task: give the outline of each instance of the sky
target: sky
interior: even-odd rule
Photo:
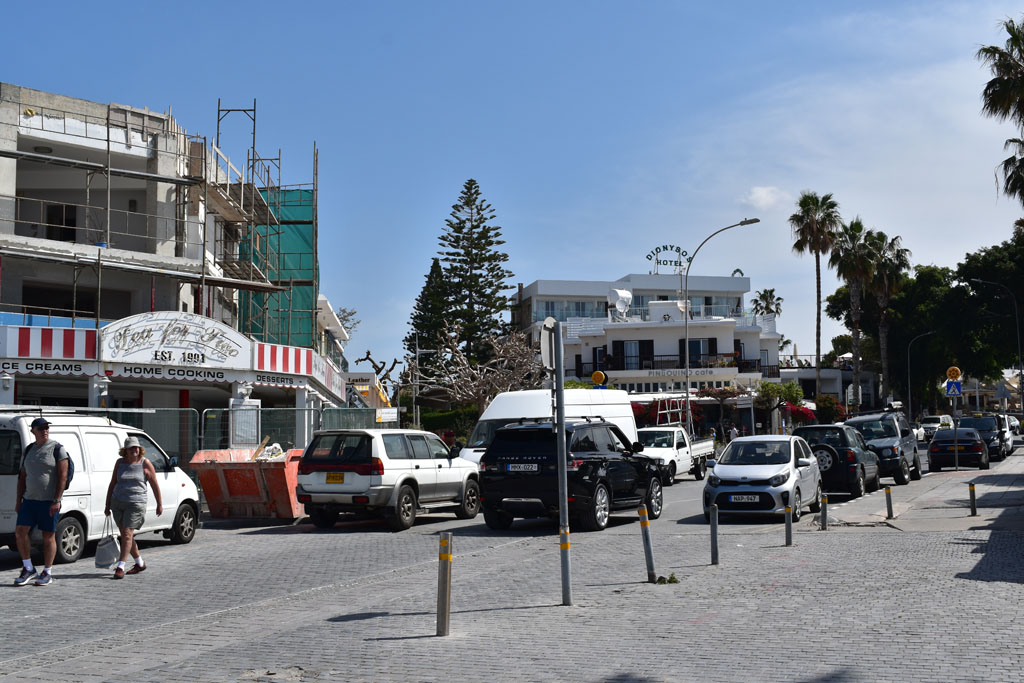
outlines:
[[[690,251],[718,228],[755,216],[761,223],[728,231],[706,244],[691,266],[691,275],[728,275],[739,267],[755,289],[773,288],[784,301],[777,329],[804,354],[814,353],[814,258],[793,254],[789,217],[802,190],[834,194],[843,217],[901,237],[914,263],[954,267],[967,253],[1008,240],[1022,207],[998,193],[994,172],[1013,127],[982,116],[980,92],[991,74],[974,56],[980,46],[1006,41],[998,22],[1024,13],[1010,2],[666,2],[548,1],[186,2],[176,3],[46,3],[46,31],[37,26],[42,7],[24,2],[4,8],[5,22],[25,29],[6,32],[2,81],[81,98],[172,112],[188,133],[215,136],[218,98],[225,108],[257,107],[256,148],[263,157],[281,153],[283,184],[311,182],[314,142],[319,150],[321,292],[337,307],[355,308],[361,321],[346,349],[350,362],[370,352],[378,362],[404,356],[401,343],[447,218],[467,178],[476,178],[502,229],[513,286],[541,279],[613,280],[651,268],[645,256],[655,245],[674,244]],[[222,148],[243,162],[251,133],[248,121],[236,114],[221,125]],[[844,328],[822,314],[822,354]],[[834,271],[823,270],[823,298],[839,286]]]

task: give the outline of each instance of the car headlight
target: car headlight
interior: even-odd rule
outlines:
[[[882,455],[886,455],[887,456],[891,455],[895,455],[896,451],[892,448],[883,448],[881,451]]]
[[[772,477],[769,481],[770,486],[777,487],[782,485],[787,482],[790,476],[790,471],[786,471]]]
[[[717,476],[711,473],[708,478],[708,485],[712,487],[718,487],[721,483],[721,479]]]

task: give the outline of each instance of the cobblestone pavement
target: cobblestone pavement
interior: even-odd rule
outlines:
[[[639,525],[627,516],[603,532],[573,534],[573,607],[562,606],[556,529],[545,522],[518,522],[509,532],[490,532],[479,519],[464,522],[432,514],[407,533],[393,534],[376,522],[355,523],[320,532],[308,525],[255,527],[210,524],[186,547],[146,541],[147,573],[114,582],[87,557],[74,565],[57,567],[56,584],[48,588],[0,586],[0,676],[1,680],[278,681],[350,680],[697,681],[1020,681],[1024,630],[1024,530],[995,528],[907,531],[885,524],[821,532],[805,519],[796,530],[793,547],[785,547],[782,525],[725,523],[720,541],[721,564],[711,567],[707,526],[691,521],[700,509],[679,504],[652,525],[657,574],[677,577],[679,584],[648,585]],[[435,637],[438,531],[455,533],[451,636]],[[1012,459],[988,472],[992,489],[1006,495],[1024,465]],[[952,473],[947,484],[929,476],[901,490],[949,487],[964,486]],[[0,567],[12,581],[19,563],[15,554],[0,550]],[[695,484],[668,489],[690,501],[700,488]],[[854,505],[877,506],[871,497]]]

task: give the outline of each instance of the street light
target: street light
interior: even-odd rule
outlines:
[[[726,226],[714,232],[702,241],[686,261],[685,276],[683,271],[680,271],[681,289],[684,298],[677,305],[684,314],[684,365],[687,428],[689,433],[693,435],[692,414],[690,400],[689,362],[689,348],[688,325],[690,310],[688,294],[688,274],[693,259],[699,251],[701,247],[713,237],[726,230],[736,227],[748,225],[760,222],[758,218],[744,219],[737,223]]]
[[[910,352],[910,348],[914,341],[921,338],[935,333],[935,331],[929,331],[918,335],[911,340],[908,344],[907,355],[907,370],[908,374],[907,395],[907,403],[908,419],[912,420],[914,414],[912,409],[911,392]]]
[[[969,282],[987,284],[1003,288],[1009,293],[1014,303],[1014,309],[1016,325],[1018,358],[1018,391],[1021,408],[1024,409],[1024,366],[1021,362],[1021,351],[1020,330],[1018,308],[1016,297],[1011,289],[1005,285],[996,282],[975,278],[971,278]]]

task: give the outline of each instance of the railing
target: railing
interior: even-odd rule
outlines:
[[[603,303],[596,304],[587,312],[585,307],[574,307],[564,306],[546,307],[540,306],[535,308],[532,313],[532,322],[541,322],[548,317],[552,317],[561,322],[567,322],[574,318],[583,320],[590,319],[607,321],[608,313]],[[749,311],[745,311],[740,307],[724,305],[693,305],[691,319],[720,318],[744,318],[747,325],[757,324],[754,319],[767,316],[755,316]],[[631,306],[626,313],[627,319],[632,322],[643,322],[650,321],[649,306]]]
[[[83,329],[103,327],[111,323],[113,319],[102,319],[97,323],[94,311],[73,310],[54,307],[48,307],[13,304],[0,304],[0,311],[0,325],[21,326],[29,326],[65,328],[78,328]],[[43,309],[48,312],[42,314]]]
[[[567,375],[574,371],[577,377],[589,376],[596,370],[609,371],[654,370],[684,369],[684,358],[676,353],[668,355],[656,355],[650,358],[628,357],[620,360],[613,358],[603,363],[583,362],[567,367]],[[765,376],[778,377],[778,366],[762,366],[760,359],[736,359],[734,354],[695,354],[690,356],[690,369],[727,368],[737,368],[739,373],[753,373],[760,372]],[[775,371],[773,376],[765,373],[766,369]]]

